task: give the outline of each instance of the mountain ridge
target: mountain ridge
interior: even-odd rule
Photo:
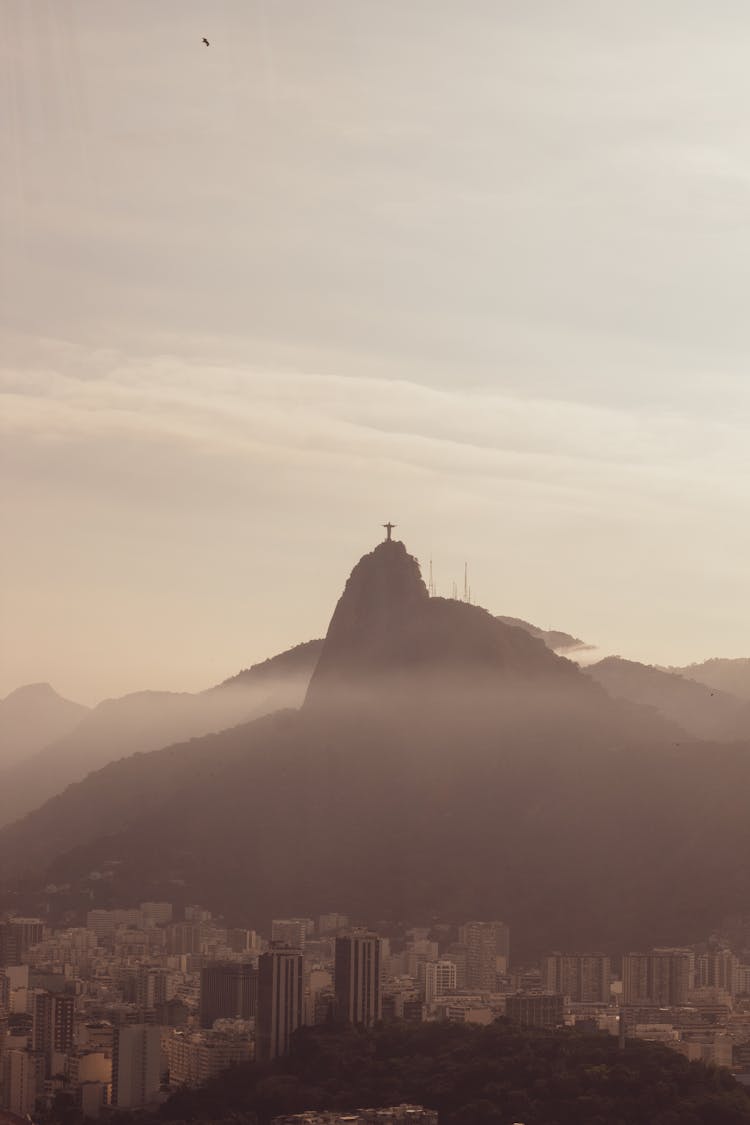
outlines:
[[[726,742],[750,739],[750,702],[691,679],[685,675],[617,657],[611,656],[586,667],[584,673],[603,686],[611,696],[655,708],[663,716],[678,723],[691,737]]]
[[[614,949],[625,942],[675,943],[706,932],[750,881],[732,859],[750,846],[743,794],[750,783],[749,749],[691,742],[680,727],[647,708],[612,698],[579,668],[518,627],[502,623],[480,607],[425,597],[416,561],[397,545],[362,556],[336,606],[305,704],[211,735],[109,764],[0,833],[0,861],[4,878],[31,890],[48,882],[71,886],[85,904],[127,904],[142,895],[197,901],[240,921],[251,903],[256,920],[330,906],[364,918],[451,916],[453,920],[492,913],[509,919],[521,950],[589,943]],[[683,856],[674,855],[674,840],[682,840]]]

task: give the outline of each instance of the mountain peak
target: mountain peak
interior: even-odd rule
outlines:
[[[11,766],[56,739],[72,731],[88,712],[88,708],[61,697],[49,683],[34,683],[21,686],[0,701],[0,768]]]
[[[477,683],[484,677],[525,678],[540,676],[575,676],[577,670],[547,649],[542,641],[501,622],[480,607],[453,599],[431,597],[421,576],[418,560],[409,554],[401,541],[387,539],[361,559],[352,571],[333,614],[318,663],[310,683],[305,704],[339,701],[379,692],[387,682],[391,688],[404,689],[409,679],[408,695],[421,684],[444,689],[462,680]]]
[[[339,686],[363,682],[363,678],[380,671],[389,670],[397,660],[404,624],[419,615],[430,598],[415,557],[409,555],[402,541],[387,539],[361,558],[352,570],[332,616],[321,654],[308,691],[307,702],[317,697],[335,682]]]
[[[6,697],[5,702],[12,700],[25,701],[37,700],[62,699],[49,682],[37,682],[20,686],[14,690]]]

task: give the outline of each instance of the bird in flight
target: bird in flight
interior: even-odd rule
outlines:
[[[207,47],[211,45],[210,44],[207,38],[205,37],[203,37],[202,41],[203,45],[204,43]]]

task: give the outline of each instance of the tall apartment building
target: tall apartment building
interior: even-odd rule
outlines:
[[[439,948],[438,943],[423,938],[414,939],[407,945],[406,954],[406,970],[407,974],[416,978],[420,976],[421,968],[426,962],[439,960]]]
[[[110,938],[119,927],[130,927],[138,929],[142,928],[143,922],[143,915],[140,909],[134,908],[127,909],[95,909],[88,912],[86,918],[86,929],[93,931],[101,942]]]
[[[187,921],[170,924],[167,929],[167,948],[169,953],[174,955],[199,954],[201,946],[201,923]]]
[[[258,995],[256,1025],[256,1056],[261,1061],[269,1061],[288,1053],[291,1035],[303,1022],[303,956],[299,949],[272,943],[268,951],[260,956],[258,964]]]
[[[54,1053],[65,1055],[72,1049],[74,1032],[74,997],[62,994],[53,994],[43,989],[35,989],[29,995],[29,1007],[32,1020],[31,1041],[31,1050],[45,1057],[46,1076],[50,1076]]]
[[[3,1104],[11,1113],[16,1114],[21,1118],[30,1120],[35,1108],[37,1098],[43,1093],[46,1069],[46,1060],[43,1054],[22,1050],[12,1049],[5,1054],[2,1060],[2,1068]]]
[[[430,962],[425,962],[422,968],[422,972],[424,987],[424,1000],[428,1006],[440,997],[456,990],[457,982],[456,965],[450,960],[438,960]]]
[[[363,930],[356,930],[349,934],[336,937],[334,981],[337,1017],[344,1021],[369,1027],[382,1018],[381,975],[381,948],[379,935]]]
[[[168,971],[162,968],[140,965],[137,969],[135,983],[135,1002],[139,1008],[155,1008],[166,1003],[171,998],[169,989],[170,977]]]
[[[141,1024],[117,1027],[114,1042],[112,1076],[112,1103],[119,1108],[138,1108],[146,1106],[154,1101],[159,1092],[161,1077],[161,1029],[157,1026]]]
[[[243,962],[216,962],[206,966],[201,970],[199,1010],[201,1027],[211,1028],[215,1020],[220,1018],[239,1019],[250,1019],[256,1016],[258,989],[258,972],[252,964]]]
[[[456,969],[457,989],[465,989],[467,985],[467,951],[465,945],[458,943],[453,943],[444,949],[442,956],[456,965]]]
[[[227,930],[227,946],[235,953],[250,953],[255,954],[261,952],[262,944],[260,938],[256,931],[243,928],[231,928]]]
[[[705,953],[697,954],[695,960],[695,987],[700,988],[713,988],[725,991],[731,996],[736,996],[738,989],[739,967],[739,960],[731,950],[727,949],[709,951]]]
[[[541,986],[546,991],[566,995],[575,1003],[608,1003],[610,999],[611,973],[610,957],[600,953],[566,955],[556,952],[543,959],[542,964]]]
[[[647,953],[634,953],[623,955],[623,1003],[627,1005],[639,1005],[659,1007],[681,1006],[688,1002],[688,996],[694,985],[694,968],[695,956],[692,950],[678,949],[655,949]]]
[[[465,923],[459,930],[459,943],[466,948],[466,988],[494,991],[496,986],[496,976],[498,971],[506,971],[509,955],[509,928],[505,923],[498,921],[482,922],[474,921]]]
[[[173,905],[168,902],[144,902],[140,904],[140,910],[142,918],[142,924],[147,927],[166,925],[172,921],[173,913]]]
[[[32,918],[11,917],[0,923],[0,968],[22,964],[22,956],[31,947],[40,943],[44,938],[44,924],[40,919]]]
[[[312,919],[306,918],[292,918],[288,919],[272,919],[271,938],[272,942],[279,943],[290,948],[303,949],[305,942],[314,932],[314,923]]]
[[[333,912],[320,915],[318,925],[318,931],[321,936],[331,934],[335,934],[350,929],[350,921],[348,915]]]

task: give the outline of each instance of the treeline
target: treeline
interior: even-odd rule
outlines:
[[[586,1035],[569,1030],[553,1032],[521,1028],[501,1019],[486,1029],[457,1024],[385,1025],[371,1031],[332,1027],[304,1028],[295,1035],[291,1055],[269,1066],[252,1064],[233,1068],[200,1089],[177,1091],[156,1114],[113,1114],[112,1125],[161,1125],[196,1122],[218,1125],[265,1125],[273,1116],[313,1109],[345,1110],[410,1102],[438,1110],[441,1125],[627,1125],[750,1125],[750,1095],[724,1070],[690,1062],[664,1046],[630,1041],[622,1051],[614,1038],[604,1034]]]

